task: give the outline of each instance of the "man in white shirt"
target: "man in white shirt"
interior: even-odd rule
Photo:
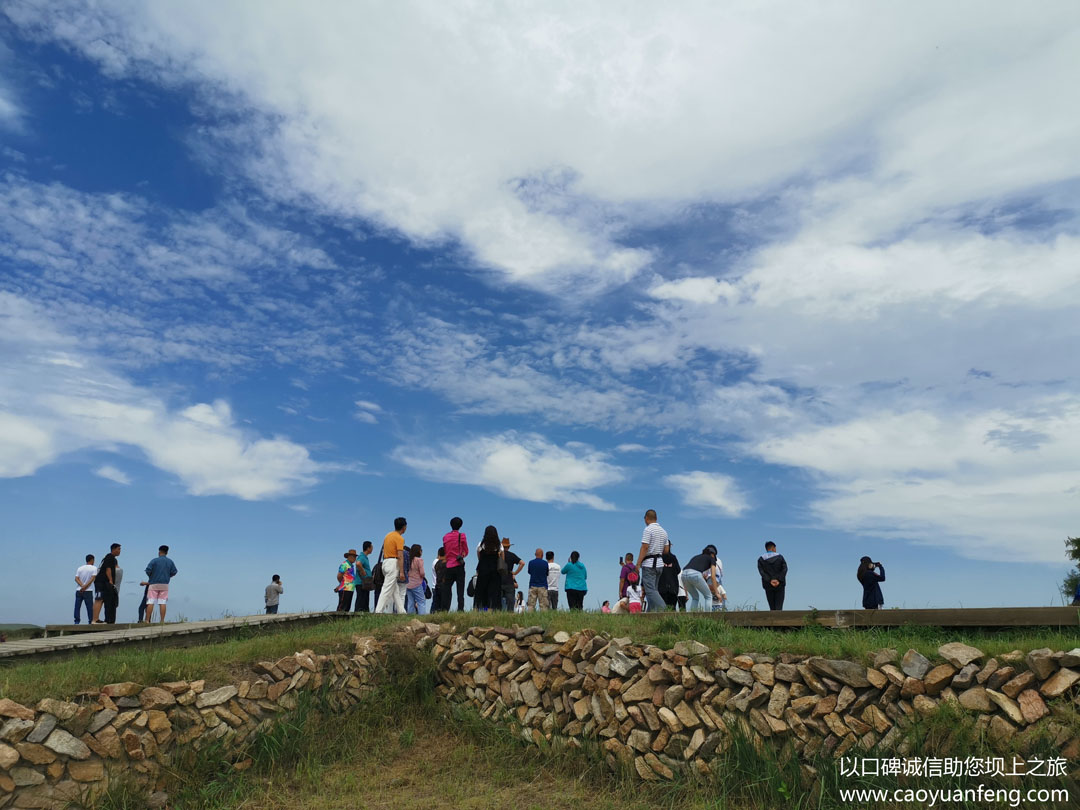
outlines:
[[[638,568],[641,573],[641,584],[647,600],[646,612],[659,612],[666,610],[666,605],[657,588],[660,573],[664,566],[662,555],[670,550],[670,544],[667,532],[658,524],[656,510],[650,509],[644,514],[645,527],[642,538],[637,564]]]
[[[74,615],[74,625],[80,625],[80,605],[85,605],[88,624],[93,623],[93,593],[90,589],[97,575],[97,568],[94,564],[96,558],[91,553],[85,556],[85,564],[79,567],[74,575],[78,588],[75,594]]]
[[[558,583],[561,570],[561,566],[555,562],[555,555],[553,551],[547,551],[545,556],[548,564],[547,591],[550,610],[558,610]]]

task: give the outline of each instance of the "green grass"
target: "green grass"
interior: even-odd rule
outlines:
[[[876,649],[895,648],[902,654],[911,647],[933,659],[940,644],[960,640],[977,646],[990,656],[1018,649],[1025,652],[1042,647],[1068,650],[1080,645],[1080,630],[1029,629],[993,631],[921,627],[833,630],[814,625],[789,631],[731,627],[716,618],[681,614],[651,617],[558,611],[527,614],[458,612],[427,617],[461,629],[476,625],[539,625],[549,630],[573,632],[584,627],[668,648],[678,640],[694,639],[713,647],[725,646],[735,651],[774,654],[784,652],[861,660]],[[205,678],[211,686],[235,680],[252,662],[274,659],[308,647],[322,653],[347,650],[354,634],[384,634],[413,617],[361,615],[298,629],[252,628],[239,630],[219,641],[195,647],[117,648],[91,651],[63,660],[18,664],[0,668],[0,696],[30,704],[43,697],[72,697],[80,691],[119,681],[132,681],[147,684],[173,680]]]
[[[404,616],[359,616],[355,618],[329,620],[321,624],[299,628],[256,627],[239,629],[211,643],[189,647],[116,647],[84,651],[71,657],[52,661],[17,663],[0,668],[0,696],[30,705],[43,697],[73,697],[79,692],[115,682],[130,681],[147,684],[179,680],[206,679],[209,687],[233,681],[259,660],[273,660],[303,649],[325,653],[349,650],[353,634],[383,633],[402,623]]]

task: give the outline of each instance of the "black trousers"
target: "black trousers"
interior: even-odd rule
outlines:
[[[688,598],[687,596],[677,596],[678,610],[682,612],[686,612],[687,608],[687,604]]]
[[[765,584],[764,586],[770,610],[782,610],[785,596],[785,584],[781,584],[777,586],[773,586],[769,584]]]
[[[549,608],[552,610],[558,610],[558,595],[559,593],[557,589],[554,590],[550,589],[547,592],[548,596]]]
[[[354,612],[370,612],[370,601],[371,591],[358,588],[356,591],[356,602]]]
[[[353,595],[354,591],[342,590],[338,592],[338,600],[337,611],[342,612],[349,612],[352,604]]]
[[[583,610],[584,599],[587,591],[583,590],[569,589],[565,589],[568,606],[570,610]]]
[[[112,584],[106,581],[102,583],[100,591],[103,598],[103,606],[105,617],[104,622],[110,624],[115,624],[118,604],[118,589]]]
[[[498,571],[491,571],[478,574],[475,590],[477,598],[478,609],[502,610],[502,577]]]
[[[465,611],[465,599],[466,575],[465,566],[463,564],[445,568],[443,582],[440,589],[441,604],[439,609],[446,612],[450,611],[454,587],[456,584],[457,598],[457,611]]]

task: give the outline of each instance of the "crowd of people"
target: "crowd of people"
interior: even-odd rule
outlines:
[[[85,609],[87,623],[115,624],[119,600],[119,590],[124,571],[117,563],[122,550],[121,544],[114,543],[98,565],[94,554],[86,554],[84,565],[77,568],[75,578],[77,586],[74,608],[74,625],[80,625],[81,615]],[[143,598],[138,608],[136,622],[150,622],[155,604],[158,608],[160,623],[165,621],[171,579],[177,575],[177,568],[168,555],[169,549],[168,545],[160,545],[157,556],[150,560],[145,569],[146,579],[139,583],[144,589]]]
[[[513,551],[510,538],[501,536],[495,526],[487,526],[475,551],[475,565],[470,573],[470,547],[460,516],[450,519],[450,531],[443,536],[431,568],[427,569],[421,544],[406,544],[407,520],[400,516],[383,540],[377,558],[373,563],[374,543],[363,541],[360,553],[350,548],[337,568],[335,590],[338,612],[418,613],[465,610],[467,598],[473,610],[535,611],[559,609],[560,584],[570,611],[584,610],[589,576],[578,550],[571,551],[564,563],[557,563],[555,551],[536,548],[527,563]],[[727,593],[723,586],[723,568],[716,545],[708,544],[681,565],[654,509],[644,513],[645,526],[638,552],[619,558],[618,597],[614,604],[605,599],[600,608],[603,613],[636,613],[668,610],[713,611],[727,609]],[[98,566],[92,553],[87,555],[85,564],[77,568],[74,621],[78,626],[84,608],[88,622],[115,624],[122,570],[117,563],[122,546],[115,542]],[[164,544],[145,568],[144,593],[136,621],[151,622],[155,604],[164,623],[171,579],[178,574]],[[788,565],[771,540],[756,563],[770,610],[783,610]],[[884,605],[880,583],[886,580],[883,564],[863,556],[856,575],[863,588],[863,608],[876,609]],[[277,614],[284,586],[276,573],[264,590],[265,613]],[[518,590],[518,577],[524,570],[528,578],[527,590]]]
[[[528,564],[512,550],[510,538],[502,537],[495,526],[487,526],[475,551],[475,566],[470,574],[470,548],[461,517],[451,518],[449,531],[443,536],[430,570],[425,567],[423,546],[404,542],[407,520],[400,516],[384,539],[377,562],[371,565],[372,542],[364,542],[362,554],[350,548],[337,570],[338,611],[349,611],[356,593],[355,612],[369,612],[371,592],[378,592],[374,612],[404,613],[447,612],[456,604],[457,611],[465,611],[467,597],[473,610],[501,610],[517,612],[558,609],[560,576],[569,610],[583,610],[588,587],[587,570],[578,551],[571,551],[565,563],[558,564],[555,551],[536,548]],[[723,586],[723,568],[716,545],[708,544],[682,566],[674,553],[667,533],[659,523],[654,509],[644,513],[645,525],[639,551],[619,559],[618,598],[613,606],[608,599],[600,606],[603,613],[636,613],[669,610],[711,611],[727,609],[727,593]],[[786,561],[770,540],[756,563],[770,610],[783,610],[788,568]],[[885,580],[884,567],[864,556],[857,575],[864,588],[863,606],[873,610],[884,605],[879,583]],[[519,590],[517,577],[524,569],[528,577],[527,589]]]

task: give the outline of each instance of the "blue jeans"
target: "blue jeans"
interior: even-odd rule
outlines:
[[[87,616],[87,624],[92,623],[93,590],[87,590],[85,591],[76,591],[75,595],[74,612],[74,624],[80,624],[80,605],[84,603]]]
[[[414,588],[410,588],[406,589],[406,601],[405,613],[412,613],[423,614],[426,602],[423,585],[422,584]]]
[[[704,602],[704,610],[709,613],[712,609],[712,596],[701,572],[693,569],[683,569],[683,582],[688,595],[692,600],[690,610],[696,612],[702,609],[702,599]]]
[[[265,608],[265,614],[270,615],[277,614],[278,612],[279,605],[266,605]]]
[[[641,573],[642,588],[647,599],[647,612],[661,612],[666,610],[666,605],[662,597],[657,590],[659,576],[663,569],[661,568],[655,568],[643,567]]]

